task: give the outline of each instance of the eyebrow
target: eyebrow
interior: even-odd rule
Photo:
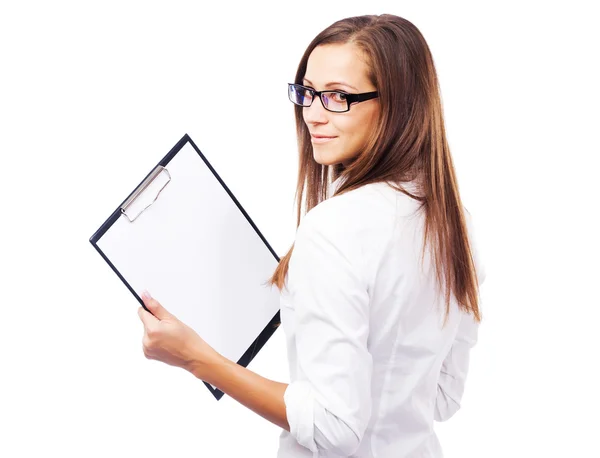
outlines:
[[[344,85],[349,87],[353,89],[358,92],[358,89],[351,85],[347,83],[343,82],[330,82],[326,84],[325,83],[325,87],[330,87],[334,85]],[[309,80],[305,78],[303,78],[303,81],[306,81],[307,83],[312,85],[313,83]]]

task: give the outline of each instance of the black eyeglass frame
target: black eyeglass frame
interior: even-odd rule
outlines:
[[[330,112],[339,113],[349,112],[352,103],[357,103],[373,99],[379,97],[378,91],[367,92],[356,94],[348,93],[344,91],[336,90],[317,91],[311,88],[295,83],[288,83],[288,96],[291,102],[298,106],[305,107],[310,107],[314,101],[316,95],[320,98],[323,108]],[[322,98],[322,93],[336,93],[344,95],[347,102],[347,110],[339,111],[328,109],[325,104]],[[291,98],[290,90],[292,86],[299,87],[309,91],[312,97],[310,105],[303,105],[295,103]]]

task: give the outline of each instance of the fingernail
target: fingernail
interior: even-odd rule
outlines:
[[[143,299],[149,299],[147,300],[151,299],[151,297],[150,293],[146,290],[144,290],[142,294]]]

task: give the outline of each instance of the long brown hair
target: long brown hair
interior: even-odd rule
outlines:
[[[420,210],[425,212],[423,252],[428,243],[439,288],[444,290],[447,318],[450,308],[450,296],[455,297],[461,309],[473,315],[477,321],[481,321],[478,299],[478,283],[464,214],[450,151],[446,136],[438,80],[430,50],[420,31],[408,20],[394,15],[385,14],[351,17],[337,21],[318,34],[309,45],[299,63],[294,83],[302,84],[310,54],[319,45],[352,43],[363,52],[369,64],[368,77],[379,93],[380,113],[379,122],[367,141],[365,149],[346,168],[342,164],[322,165],[314,160],[309,131],[303,119],[302,107],[294,105],[299,152],[298,180],[295,197],[297,204],[297,228],[300,224],[304,197],[304,215],[327,197],[327,190],[331,182],[341,177],[341,183],[334,195],[339,195],[369,183],[381,182],[396,183],[396,189],[420,201]],[[283,289],[294,244],[287,254],[283,256],[268,283]],[[414,180],[419,183],[419,193],[411,194],[400,183]]]

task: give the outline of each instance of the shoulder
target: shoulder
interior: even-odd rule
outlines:
[[[331,197],[321,202],[304,215],[296,232],[293,253],[289,261],[290,291],[296,291],[307,277],[312,278],[311,285],[319,279],[329,278],[329,286],[344,284],[345,289],[362,285],[366,288],[365,277],[365,247],[369,245],[370,234],[365,229],[365,212],[368,208],[367,201],[373,203],[375,199],[367,197],[368,190],[361,188],[340,195]]]
[[[312,208],[302,219],[296,233],[293,255],[290,259],[290,271],[292,275],[299,270],[310,270],[314,274],[327,271],[329,276],[334,272],[353,272],[354,277],[367,287],[373,276],[373,272],[403,223],[409,222],[411,218],[405,218],[417,208],[418,203],[409,197],[391,187],[386,183],[372,183],[346,193],[330,197]]]
[[[307,213],[301,221],[296,234],[296,248],[302,250],[308,245],[328,246],[332,250],[336,251],[349,261],[361,264],[365,261],[365,255],[380,244],[385,243],[389,238],[394,228],[397,212],[397,205],[395,192],[390,188],[390,192],[384,190],[386,183],[376,183],[363,186],[359,188],[330,198],[321,202]]]
[[[354,223],[352,227],[360,226],[366,216],[380,218],[395,212],[396,198],[392,193],[383,190],[387,185],[383,183],[375,183],[365,185],[342,194],[333,196],[321,202],[313,208],[305,215],[304,220],[308,224],[349,230],[348,223]]]
[[[347,237],[356,237],[374,235],[380,236],[398,222],[403,217],[415,215],[419,208],[419,202],[400,192],[384,182],[378,182],[365,185],[342,194],[333,196],[321,202],[307,213],[301,221],[299,229],[324,231],[332,235]]]

